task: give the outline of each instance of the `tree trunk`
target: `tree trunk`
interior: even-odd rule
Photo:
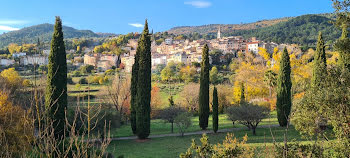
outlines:
[[[256,135],[256,127],[252,127],[252,131],[254,136]]]

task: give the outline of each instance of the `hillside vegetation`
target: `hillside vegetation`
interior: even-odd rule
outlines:
[[[335,18],[333,14],[312,14],[308,15],[304,15],[296,17],[288,18],[283,18],[271,20],[265,20],[247,24],[229,24],[225,25],[215,24],[199,26],[191,26],[177,27],[173,28],[168,31],[169,34],[177,34],[192,35],[198,33],[202,35],[210,35],[215,38],[219,27],[220,27],[223,36],[243,36],[246,38],[252,37],[256,37],[264,41],[274,42],[278,43],[299,44],[299,45],[312,47],[315,45],[317,37],[319,31],[322,31],[325,36],[325,41],[329,44],[333,43],[335,39],[339,38],[341,31],[332,24],[332,20]]]
[[[198,26],[185,26],[175,27],[169,30],[168,33],[177,35],[182,34],[186,35],[194,33],[205,34],[216,34],[218,30],[219,26],[220,27],[222,32],[231,32],[235,30],[248,30],[266,27],[269,26],[285,21],[286,21],[290,18],[281,18],[279,19],[267,20],[263,20],[252,23],[240,24],[214,24]]]
[[[279,43],[286,43],[291,44],[293,43],[303,45],[315,45],[317,38],[319,30],[324,34],[325,42],[332,43],[336,39],[340,37],[341,31],[332,24],[332,19],[324,16],[316,15],[304,15],[289,20],[284,22],[279,23],[268,27],[255,29],[251,30],[243,30],[232,32],[225,32],[224,34],[225,36],[236,35],[240,35],[246,37],[256,37],[261,40],[274,42]]]
[[[11,43],[15,43],[19,44],[24,43],[36,43],[38,39],[38,38],[43,42],[48,42],[51,40],[53,31],[54,25],[46,23],[42,24],[24,28],[17,31],[13,31],[0,35],[0,48],[4,47]],[[78,30],[71,27],[63,26],[64,38],[66,39],[70,38],[97,37],[101,37],[101,35],[95,33],[89,30]]]

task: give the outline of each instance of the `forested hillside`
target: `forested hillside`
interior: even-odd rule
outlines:
[[[41,41],[45,42],[49,42],[51,40],[54,26],[51,24],[45,23],[47,24],[42,24],[24,28],[17,31],[13,31],[0,35],[0,48],[6,46],[11,43],[19,43],[17,44],[26,43],[36,43],[38,39],[38,37]],[[101,35],[95,33],[89,30],[78,30],[71,27],[63,26],[64,37],[65,39],[72,38],[93,37],[100,37]]]
[[[176,27],[169,30],[168,33],[177,35],[179,34],[183,34],[190,37],[195,36],[212,38],[215,38],[220,25],[221,31],[223,36],[236,36],[238,35],[243,36],[246,38],[252,37],[256,37],[261,40],[279,43],[286,43],[290,44],[293,43],[298,44],[303,46],[314,47],[316,42],[317,36],[319,31],[323,31],[325,40],[329,44],[333,43],[334,39],[338,39],[340,35],[341,31],[332,24],[332,20],[335,18],[333,14],[312,14],[308,15],[304,15],[296,17],[275,19],[273,20],[265,20],[259,21],[255,23],[243,24],[235,24],[223,25],[215,24],[199,26],[194,26]]]
[[[323,33],[326,42],[330,43],[339,38],[341,33],[341,31],[332,24],[332,19],[325,16],[315,15],[304,15],[288,20],[289,21],[279,23],[275,25],[263,28],[256,29],[250,30],[242,30],[231,32],[223,32],[224,36],[239,35],[246,37],[256,37],[259,39],[266,41],[270,41],[278,43],[290,43],[288,44],[294,43],[302,45],[314,45],[316,42],[319,30]]]

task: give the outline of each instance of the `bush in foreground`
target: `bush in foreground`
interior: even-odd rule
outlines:
[[[180,158],[184,158],[201,157],[210,158],[231,157],[240,157],[249,158],[253,157],[254,154],[254,150],[246,144],[247,138],[249,137],[245,136],[244,136],[242,141],[240,142],[235,138],[234,138],[233,134],[227,134],[226,138],[223,142],[222,144],[218,144],[214,145],[210,144],[208,136],[204,133],[201,139],[200,138],[201,144],[201,145],[196,144],[195,140],[192,140],[192,144],[190,148],[189,147],[186,153],[181,153]]]

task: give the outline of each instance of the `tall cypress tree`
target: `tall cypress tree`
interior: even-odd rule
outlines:
[[[132,67],[131,85],[130,88],[131,88],[130,93],[131,93],[130,106],[130,115],[131,127],[134,135],[135,133],[136,135],[136,113],[137,105],[136,101],[137,95],[137,84],[138,80],[139,62],[139,49],[137,49],[134,60],[134,63]]]
[[[288,124],[288,120],[291,109],[291,103],[292,105],[291,98],[291,89],[292,85],[291,78],[290,76],[291,72],[290,60],[288,52],[286,48],[284,48],[281,59],[279,72],[277,80],[277,100],[276,105],[277,111],[277,115],[280,126],[285,126]]]
[[[45,96],[45,105],[48,112],[48,116],[51,120],[53,124],[54,132],[56,138],[62,137],[64,133],[65,119],[65,110],[67,107],[67,71],[66,54],[62,29],[62,22],[60,17],[56,17],[56,21],[54,26],[54,30],[51,43],[51,49],[49,57],[48,69],[47,80],[47,84]]]
[[[339,40],[338,39],[334,46],[335,48],[339,53],[339,60],[338,62],[341,67],[350,70],[350,49],[349,44],[350,46],[350,40],[348,37],[348,27],[346,23],[344,22],[341,27],[342,29],[342,34]]]
[[[200,76],[200,83],[199,102],[199,123],[200,127],[204,130],[208,127],[209,109],[209,71],[210,67],[209,60],[209,49],[207,44],[205,44],[202,51],[201,73]]]
[[[326,56],[325,49],[325,44],[322,35],[322,33],[320,32],[318,37],[318,41],[316,50],[313,63],[313,75],[311,81],[311,86],[314,87],[319,87],[321,84],[322,79],[323,79],[327,72]]]
[[[241,95],[240,100],[240,104],[244,103],[245,101],[245,90],[244,83],[242,82],[240,87]]]
[[[217,89],[218,88],[214,87],[213,94],[213,101],[212,99],[213,104],[212,102],[213,108],[212,106],[213,112],[212,116],[213,124],[213,131],[216,133],[218,129],[218,98]]]
[[[137,51],[139,51],[139,66],[137,88],[137,93],[136,104],[137,102],[136,111],[136,131],[138,138],[143,139],[147,138],[149,136],[150,132],[150,115],[151,107],[150,109],[151,93],[151,44],[147,21],[146,19],[143,32],[139,40]]]

